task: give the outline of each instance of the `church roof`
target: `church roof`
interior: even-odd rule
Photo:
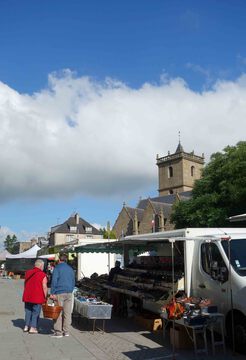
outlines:
[[[176,153],[184,152],[183,146],[181,144],[179,140],[179,143],[175,152]]]
[[[169,218],[172,208],[172,204],[163,203],[159,202],[150,201],[156,214],[160,215],[162,211],[165,218]]]
[[[171,194],[167,195],[164,195],[157,197],[146,199],[140,200],[136,208],[145,209],[148,203],[148,200],[155,202],[162,203],[171,204],[171,205],[175,202],[176,198],[176,194]],[[192,196],[192,192],[190,191],[184,191],[186,192],[182,192],[178,193],[180,198],[180,200],[189,200]]]
[[[141,221],[143,217],[144,209],[138,208],[127,207],[125,206],[126,209],[128,213],[132,220],[134,219],[135,215],[135,211],[137,211],[137,216],[139,221]]]

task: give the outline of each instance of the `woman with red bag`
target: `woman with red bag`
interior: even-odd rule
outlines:
[[[43,271],[44,267],[44,261],[38,258],[35,262],[33,269],[27,271],[25,275],[25,279],[23,297],[22,299],[25,304],[25,326],[23,330],[25,332],[29,332],[29,334],[37,334],[38,332],[37,327],[40,314],[41,310],[41,305],[45,302],[47,295],[47,278],[45,272]]]

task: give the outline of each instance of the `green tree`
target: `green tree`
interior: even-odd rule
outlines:
[[[212,155],[209,163],[205,166],[201,179],[196,181],[192,193],[192,199],[188,201],[180,202],[175,205],[171,219],[176,228],[191,227],[200,227],[241,226],[245,226],[245,223],[231,223],[226,219],[230,216],[242,213],[246,213],[246,142],[242,141],[235,146],[228,146],[221,152],[216,153]]]
[[[6,240],[5,238],[4,245],[5,249],[11,253],[12,253],[13,250],[17,241],[17,239],[16,235],[12,235],[12,237],[9,235],[7,235]]]
[[[100,231],[102,234],[104,239],[116,239],[116,237],[115,233],[111,230],[109,232],[105,229],[107,228],[102,228],[104,229],[100,229]]]

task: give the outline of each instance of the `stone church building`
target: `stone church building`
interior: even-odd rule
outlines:
[[[134,235],[153,232],[156,232],[174,229],[174,225],[170,222],[170,218],[174,204],[178,201],[185,201],[190,199],[195,180],[200,179],[202,170],[204,165],[204,155],[200,156],[194,154],[194,152],[189,153],[185,152],[179,140],[176,151],[171,155],[169,151],[167,156],[161,157],[157,156],[159,188],[158,187],[159,196],[157,197],[140,200],[135,208],[129,207],[124,204],[122,209],[119,214],[113,227],[113,230],[117,238],[134,234]]]

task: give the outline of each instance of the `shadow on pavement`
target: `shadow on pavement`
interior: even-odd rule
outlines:
[[[152,341],[156,341],[160,344],[161,340],[163,345],[162,336],[162,331],[157,331],[156,333],[152,333],[147,330],[142,326],[138,324],[131,319],[127,318],[120,318],[114,317],[111,319],[105,320],[105,332],[115,333],[130,332],[132,331],[137,332],[146,333],[146,337],[149,336]],[[75,329],[83,331],[92,331],[93,321],[90,319],[88,319],[77,314],[72,314],[72,325]],[[99,318],[96,322],[96,327],[102,328],[104,322]]]
[[[13,324],[14,327],[17,327],[23,329],[25,325],[24,319],[15,319],[11,320]]]
[[[53,329],[53,321],[48,319],[40,318],[39,321],[38,325],[39,333],[42,334],[51,334]],[[11,319],[13,326],[18,328],[23,329],[25,325],[25,323],[24,319]]]
[[[163,333],[161,329],[160,331],[150,332],[141,333],[143,334],[141,335],[148,339],[157,343],[161,346],[164,346],[166,342],[166,345],[169,345],[170,343],[168,339],[167,338],[164,342]]]
[[[139,350],[124,352],[122,353],[130,359],[133,360],[137,360],[141,359],[142,360],[147,359],[145,360],[153,359],[157,360],[158,359],[162,360],[166,358],[169,358],[170,360],[171,354],[170,349],[165,349],[164,347],[158,348],[154,348],[156,349],[146,347],[141,345],[136,344],[136,348],[137,346],[139,349]]]
[[[52,320],[45,318],[40,318],[39,321],[38,326],[40,335],[41,334],[49,334],[53,333],[53,320]]]

